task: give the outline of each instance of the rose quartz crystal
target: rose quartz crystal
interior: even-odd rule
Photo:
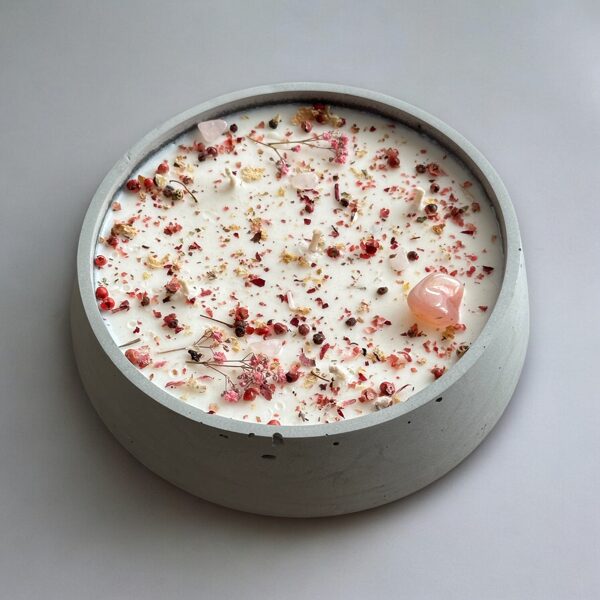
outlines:
[[[226,131],[227,127],[226,121],[219,119],[214,120],[205,121],[198,124],[198,128],[204,142],[209,144],[215,141]]]
[[[315,173],[309,172],[302,172],[292,177],[290,181],[293,187],[300,190],[305,189],[312,189],[316,187],[319,181],[318,177]]]
[[[464,291],[463,285],[454,277],[441,273],[431,273],[414,286],[410,292],[407,299],[409,307],[417,319],[421,320],[438,327],[445,327],[460,323],[460,306]]]

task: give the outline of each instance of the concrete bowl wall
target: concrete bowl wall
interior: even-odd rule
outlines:
[[[148,134],[117,163],[99,186],[84,220],[78,248],[77,276],[72,299],[71,324],[76,359],[85,389],[99,415],[121,444],[147,467],[165,479],[199,497],[232,508],[267,515],[298,517],[328,516],[364,510],[396,500],[417,491],[447,473],[477,447],[499,419],[513,394],[525,358],[529,329],[527,280],[517,220],[507,191],[489,163],[470,143],[440,120],[401,101],[374,92],[337,85],[310,83],[294,83],[266,86],[225,95],[184,112]],[[96,240],[103,218],[115,193],[147,156],[199,122],[258,105],[318,101],[376,112],[427,134],[460,159],[480,182],[496,212],[503,238],[505,265],[501,291],[483,331],[465,355],[439,379],[401,404],[371,414],[338,423],[303,426],[273,426],[239,421],[208,414],[173,397],[147,380],[123,355],[113,341],[100,316],[94,296],[92,265]]]

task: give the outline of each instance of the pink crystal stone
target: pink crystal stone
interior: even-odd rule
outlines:
[[[436,327],[445,327],[460,323],[460,306],[464,292],[464,288],[460,281],[449,275],[441,273],[431,273],[414,286],[408,296],[407,301],[410,309],[416,318]]]
[[[263,354],[269,357],[276,357],[280,354],[283,347],[283,341],[274,339],[270,339],[272,340],[258,341],[249,345],[252,351],[258,354]]]
[[[206,121],[197,124],[199,131],[204,142],[208,144],[215,142],[227,129],[227,125],[226,121],[219,119]]]
[[[307,189],[312,189],[316,187],[319,181],[318,177],[315,173],[311,172],[303,172],[293,176],[290,181],[293,187],[300,190]]]

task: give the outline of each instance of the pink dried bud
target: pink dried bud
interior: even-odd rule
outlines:
[[[222,396],[224,400],[230,403],[236,403],[238,402],[240,398],[239,394],[236,390],[230,389],[223,392]]]

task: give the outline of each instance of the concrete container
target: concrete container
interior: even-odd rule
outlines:
[[[148,134],[112,168],[95,194],[85,218],[78,247],[77,276],[72,302],[72,333],[76,359],[85,388],[100,417],[122,445],[152,471],[190,493],[227,507],[267,515],[306,517],[335,515],[373,508],[415,492],[447,473],[479,445],[500,418],[514,391],[525,358],[529,326],[527,281],[517,220],[506,189],[489,163],[470,143],[443,122],[404,102],[370,91],[329,84],[300,83],[264,86],[222,96],[184,112]],[[484,188],[500,222],[506,262],[500,295],[482,332],[466,354],[440,378],[405,402],[381,411],[339,423],[304,426],[274,426],[239,421],[208,414],[177,399],[151,383],[121,354],[100,317],[94,296],[93,269],[94,248],[102,220],[115,193],[149,154],[202,121],[262,104],[318,101],[373,111],[427,134],[464,162]]]

